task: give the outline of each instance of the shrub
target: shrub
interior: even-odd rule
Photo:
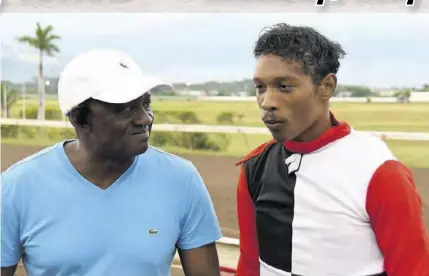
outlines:
[[[194,111],[183,111],[183,112],[179,112],[175,114],[180,121],[184,124],[196,124],[200,123],[200,121]]]
[[[12,125],[1,125],[1,137],[4,138],[17,138],[18,136],[19,130],[18,126]]]
[[[155,119],[155,123],[166,123],[168,122],[167,117],[168,117],[166,113],[166,112],[153,111]]]
[[[200,121],[197,116],[193,111],[164,111],[160,112],[158,111],[154,111],[155,121],[157,123],[184,124],[196,124],[200,123]]]
[[[160,147],[170,145],[175,140],[173,134],[175,133],[167,132],[160,132],[152,131],[150,137],[150,142],[153,146]]]
[[[235,114],[232,112],[222,112],[216,116],[216,122],[219,124],[233,125],[234,123]]]
[[[35,140],[39,139],[45,139],[49,141],[60,141],[62,140],[76,138],[76,135],[74,129],[68,128],[39,127],[26,126],[6,125],[1,125],[1,134],[3,138],[20,139],[31,139]]]
[[[48,104],[45,108],[45,119],[48,120],[62,120],[63,116],[61,110],[55,106],[49,105]],[[26,119],[37,119],[38,111],[38,106],[36,105],[27,105],[25,111]],[[24,111],[22,110],[21,109],[19,115],[21,119]]]
[[[38,107],[34,105],[27,105],[25,111],[25,118],[28,119],[37,119]],[[22,118],[23,116],[24,110],[20,110],[19,117]]]
[[[48,106],[45,109],[45,118],[48,120],[61,120],[63,119],[63,115],[60,109],[54,107]]]
[[[151,135],[151,143],[155,146],[169,146],[194,150],[200,150],[219,151],[226,150],[230,142],[230,138],[223,134],[196,133],[184,132],[173,133],[169,132],[153,132]],[[201,122],[195,112],[191,111],[174,111],[160,112],[154,111],[156,123],[190,124],[199,124]]]
[[[227,135],[200,133],[187,133],[179,132],[175,133],[171,132],[161,132],[155,131],[151,133],[151,145],[159,147],[169,146],[174,147],[192,150],[196,150],[219,151],[226,150],[229,143],[229,138]],[[62,140],[76,138],[75,129],[65,128],[33,127],[29,126],[17,126],[1,125],[1,134],[3,138],[16,139],[22,139],[47,142],[57,142]]]
[[[231,140],[231,136],[228,135],[224,133],[219,133],[215,134],[212,134],[212,140],[214,145],[216,145],[216,151],[225,151],[227,150]]]
[[[223,134],[192,133],[188,132],[175,132],[177,133],[170,132],[166,132],[156,131],[151,133],[151,144],[158,147],[167,146],[175,147],[180,148],[192,150],[203,150],[219,152],[218,151],[226,150],[229,144],[230,140],[228,136]]]

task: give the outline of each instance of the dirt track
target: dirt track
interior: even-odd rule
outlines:
[[[183,157],[192,161],[199,170],[207,186],[215,206],[217,214],[225,236],[232,237],[237,237],[238,233],[236,219],[236,210],[235,206],[236,202],[236,181],[238,177],[239,169],[233,165],[239,160],[236,158],[228,157],[202,156],[182,155]],[[2,171],[15,162],[39,150],[41,148],[33,147],[14,146],[8,145],[2,145],[1,152],[1,169]],[[417,186],[424,203],[425,214],[425,223],[429,229],[429,168],[427,169],[413,169],[414,176],[416,180]]]

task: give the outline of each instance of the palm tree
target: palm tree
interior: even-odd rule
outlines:
[[[1,108],[5,116],[3,117],[9,117],[10,113],[9,111],[13,104],[17,102],[19,97],[19,93],[17,89],[9,87],[9,83],[6,81],[1,81],[0,90],[0,102]]]
[[[45,120],[45,85],[43,73],[43,55],[54,56],[54,53],[59,53],[60,51],[57,45],[53,44],[55,40],[61,39],[61,37],[53,33],[53,26],[49,25],[45,28],[41,27],[40,23],[37,23],[34,37],[30,36],[23,36],[16,38],[20,43],[24,43],[29,45],[39,50],[39,56],[38,79],[39,106],[37,119],[41,120]]]

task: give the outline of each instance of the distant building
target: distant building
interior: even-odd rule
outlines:
[[[377,94],[381,97],[393,97],[395,95],[396,91],[392,90],[381,90],[377,91]]]
[[[193,90],[176,90],[177,94],[183,96],[189,96],[198,97],[207,96],[207,93],[205,91]]]
[[[411,92],[410,101],[413,102],[429,102],[429,91],[426,91],[422,92]]]
[[[336,97],[351,97],[353,93],[348,91],[344,91],[337,93]]]
[[[207,95],[210,96],[214,96],[218,95],[219,91],[217,90],[209,90],[208,92],[207,90]]]
[[[245,97],[248,96],[248,92],[244,91],[239,91],[241,92],[237,92],[237,95],[241,97]]]

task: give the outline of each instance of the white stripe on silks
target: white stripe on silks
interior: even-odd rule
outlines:
[[[292,274],[288,272],[283,271],[275,268],[267,264],[260,259],[259,261],[260,263],[260,276],[292,276]]]

